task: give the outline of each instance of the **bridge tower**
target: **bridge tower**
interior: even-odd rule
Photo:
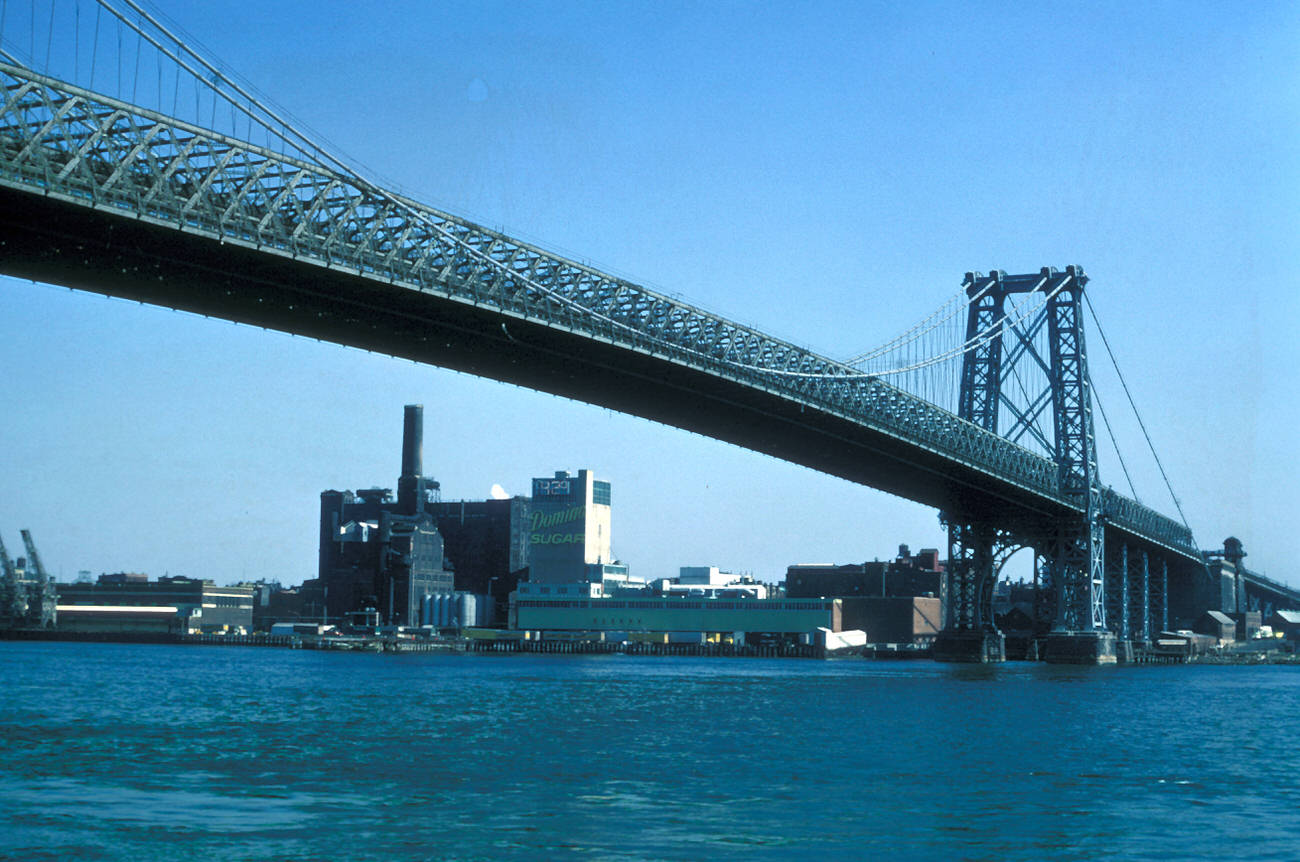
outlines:
[[[1019,547],[1032,547],[1038,557],[1040,589],[1049,591],[1050,600],[1040,605],[1050,631],[1044,641],[1047,661],[1101,663],[1115,661],[1115,637],[1106,627],[1105,550],[1089,377],[1082,321],[1083,291],[1088,279],[1081,267],[1069,266],[1063,273],[1049,267],[1029,275],[967,273],[964,285],[969,301],[966,340],[972,347],[964,355],[958,406],[959,417],[1014,441],[1031,435],[1053,454],[1060,494],[1080,511],[1011,525],[992,513],[971,508],[944,512],[949,531],[950,562],[945,579],[946,620],[934,649],[937,660],[991,662],[1005,659],[1004,639],[993,619],[992,592],[1001,563]],[[1001,389],[1019,361],[1027,358],[1044,369],[1047,381],[1044,391],[1018,407]],[[1013,293],[1043,292],[1047,297],[1043,310],[1028,321],[1007,322],[1006,298]],[[1045,439],[1034,420],[1051,404],[1052,440]],[[1044,358],[1034,340],[1046,328],[1050,354]],[[1002,407],[1010,413],[1008,428],[1001,429]]]

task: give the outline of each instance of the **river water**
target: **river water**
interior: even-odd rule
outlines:
[[[1073,668],[1017,663],[988,668],[900,662],[436,654],[382,655],[230,647],[0,642],[0,857],[19,859],[610,859],[1300,859],[1300,671],[1293,667],[1188,666]]]

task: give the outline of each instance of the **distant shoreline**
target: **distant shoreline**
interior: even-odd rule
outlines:
[[[295,635],[272,635],[268,634],[234,635],[133,632],[66,632],[47,630],[18,629],[0,631],[0,641],[147,644],[190,646],[272,647],[297,649],[366,651],[379,653],[460,652],[509,654],[571,654],[575,655],[618,654],[666,657],[677,656],[690,657],[860,658],[870,660],[930,660],[930,649],[903,650],[868,647],[852,655],[828,656],[814,648],[724,648],[719,645],[578,643],[557,641],[524,641],[498,642],[467,639],[445,639],[433,641],[398,641],[380,638],[328,639],[305,638]],[[1300,655],[1275,649],[1230,651],[1191,657],[1175,663],[1217,665],[1300,665]]]

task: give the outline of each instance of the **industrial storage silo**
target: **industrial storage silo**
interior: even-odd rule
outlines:
[[[471,626],[475,625],[476,600],[474,595],[469,593],[460,593],[458,597],[457,604],[459,623],[461,627]]]

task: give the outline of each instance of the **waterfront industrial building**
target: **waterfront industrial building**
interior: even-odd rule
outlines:
[[[923,549],[913,556],[907,544],[901,544],[897,558],[888,562],[879,561],[845,565],[825,564],[798,564],[787,567],[786,594],[791,597],[841,596],[913,597],[918,596],[939,597],[945,567],[936,549]]]
[[[510,628],[545,633],[623,633],[630,637],[725,639],[736,645],[751,640],[785,640],[811,639],[819,629],[841,632],[842,603],[838,600],[768,600],[766,586],[711,566],[682,566],[677,578],[657,579],[649,583],[631,576],[627,568],[612,557],[611,485],[583,469],[575,476],[561,470],[552,477],[533,479],[531,577],[511,596]]]
[[[441,501],[438,482],[423,474],[423,413],[421,405],[405,406],[401,472],[396,499],[388,487],[347,491],[329,490],[322,493],[319,527],[319,587],[303,585],[304,605],[319,592],[325,621],[340,622],[350,613],[374,607],[383,625],[447,625],[450,619],[466,625],[467,609],[473,608],[472,620],[497,622],[497,605],[503,605],[529,567],[531,554],[532,502],[526,497],[472,501]]]
[[[845,629],[866,631],[871,643],[912,644],[918,646],[930,646],[943,626],[942,610],[940,598],[920,596],[869,596],[842,598],[842,623]]]
[[[681,596],[647,597],[643,598],[553,597],[517,598],[512,602],[511,628],[544,631],[654,632],[673,633],[681,632],[718,633],[733,637],[738,634],[804,635],[823,628],[841,632],[842,605],[840,600],[704,599]]]
[[[514,590],[521,576],[527,573],[530,561],[529,535],[531,523],[531,502],[528,497],[514,496],[509,498],[472,501],[442,501],[429,503],[428,509],[435,517],[438,530],[444,541],[444,566],[453,571],[455,592],[490,595],[494,603],[504,605],[509,593]]]
[[[612,491],[610,482],[596,479],[593,472],[583,469],[575,476],[565,471],[557,471],[553,477],[532,479],[532,508],[529,526],[529,583],[534,585],[582,582],[594,583],[603,582],[607,567],[615,565],[612,552]]]
[[[845,628],[865,630],[872,643],[899,643],[925,646],[930,644],[943,626],[941,587],[945,566],[936,549],[923,549],[913,556],[908,545],[902,544],[895,560],[844,565],[826,564],[800,564],[787,567],[786,594],[788,598],[839,598],[842,602],[842,622]]]
[[[386,625],[419,625],[425,596],[451,593],[454,589],[452,574],[444,568],[444,545],[433,514],[426,509],[434,483],[422,474],[422,405],[405,406],[402,455],[396,500],[388,488],[371,488],[354,492],[329,490],[321,494],[319,575],[324,591],[326,615],[333,622],[355,611],[374,609]]]
[[[217,586],[211,581],[179,576],[165,576],[154,581],[139,573],[102,574],[96,583],[58,584],[58,630],[72,632],[121,632],[206,633],[251,631],[253,624],[253,588],[249,586]]]
[[[628,568],[615,559],[612,550],[612,490],[610,481],[597,479],[590,470],[582,469],[575,476],[567,471],[556,471],[553,476],[532,479],[531,516],[528,523],[529,568],[527,580],[519,582],[511,598],[532,597],[544,602],[549,597],[600,597],[614,591],[630,587],[643,588],[645,583],[630,579]]]

